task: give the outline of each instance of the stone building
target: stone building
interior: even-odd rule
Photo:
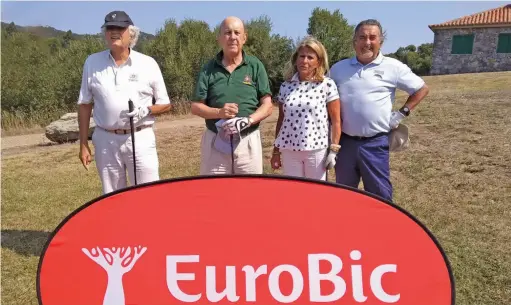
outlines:
[[[428,26],[434,33],[434,43],[432,59],[431,75],[486,72],[505,71],[511,71],[511,4],[503,6],[438,24]]]

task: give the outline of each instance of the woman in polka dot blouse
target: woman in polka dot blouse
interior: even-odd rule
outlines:
[[[278,96],[279,108],[279,115],[276,130],[276,135],[271,163],[273,169],[283,168],[283,174],[286,175],[326,180],[327,170],[335,166],[341,132],[340,105],[338,90],[333,80],[326,76],[328,69],[328,58],[325,48],[319,41],[312,37],[307,37],[301,42],[291,58],[285,77],[286,81],[282,83]],[[331,139],[329,130],[331,122]]]

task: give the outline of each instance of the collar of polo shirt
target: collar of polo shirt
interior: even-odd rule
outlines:
[[[383,59],[383,55],[380,50],[378,55],[373,61],[366,65],[374,64],[376,64],[378,65],[382,63]],[[359,62],[356,56],[356,54],[353,58],[352,56],[351,63],[353,65],[361,65],[365,66],[363,64]]]
[[[132,56],[133,52],[132,53],[133,49],[128,47],[129,51],[128,57],[125,63],[124,64],[128,63],[129,61],[131,64],[132,60]],[[107,53],[109,58],[115,63],[115,59],[113,57],[111,53],[111,51],[108,51]]]
[[[223,56],[223,50],[222,50],[218,53],[217,54],[215,59],[216,63],[220,66],[223,66],[222,62]],[[241,61],[240,65],[246,64],[246,54],[244,50],[242,50],[242,63]]]

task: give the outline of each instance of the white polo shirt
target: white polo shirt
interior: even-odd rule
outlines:
[[[156,104],[169,104],[170,102],[162,75],[159,66],[153,58],[131,49],[128,60],[123,64],[118,66],[108,50],[92,54],[86,59],[83,69],[82,81],[79,95],[78,104],[87,104],[94,101],[93,117],[97,126],[107,129],[130,129],[129,120],[125,115],[129,110],[128,102],[130,98],[133,102],[135,107],[140,106],[152,106],[152,96],[156,98]],[[154,116],[149,116],[135,124],[136,126],[153,124],[155,120]]]
[[[378,133],[390,131],[389,123],[395,96],[396,88],[405,91],[410,95],[422,88],[425,82],[420,77],[413,73],[409,67],[398,60],[384,56],[380,53],[374,61],[366,65],[361,64],[356,57],[340,61],[333,65],[330,71],[330,76],[335,82],[340,93],[342,120],[342,131],[347,135],[369,137]]]
[[[339,98],[336,86],[332,79],[326,76],[322,82],[299,81],[298,74],[295,74],[290,81],[285,81],[281,85],[278,97],[278,101],[283,104],[284,118],[278,135],[275,141],[274,145],[282,150],[287,149],[295,151],[307,151],[327,148],[329,143],[328,123],[328,113],[327,104]]]

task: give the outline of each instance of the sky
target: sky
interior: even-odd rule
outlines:
[[[114,10],[124,10],[129,14],[135,24],[144,32],[155,34],[168,19],[174,19],[178,22],[190,18],[207,22],[212,28],[228,16],[236,16],[246,21],[266,14],[273,22],[273,33],[287,36],[294,39],[305,36],[309,18],[313,9],[318,6],[332,11],[339,9],[350,24],[354,25],[362,20],[372,18],[379,20],[387,34],[387,39],[382,48],[383,53],[395,52],[399,47],[412,44],[417,45],[433,42],[434,35],[427,25],[445,22],[454,19],[511,3],[511,0],[507,2],[497,1],[365,1],[259,1],[90,1],[1,1],[1,21],[24,26],[50,26],[63,31],[69,30],[78,34],[91,34],[98,33],[107,13]]]

